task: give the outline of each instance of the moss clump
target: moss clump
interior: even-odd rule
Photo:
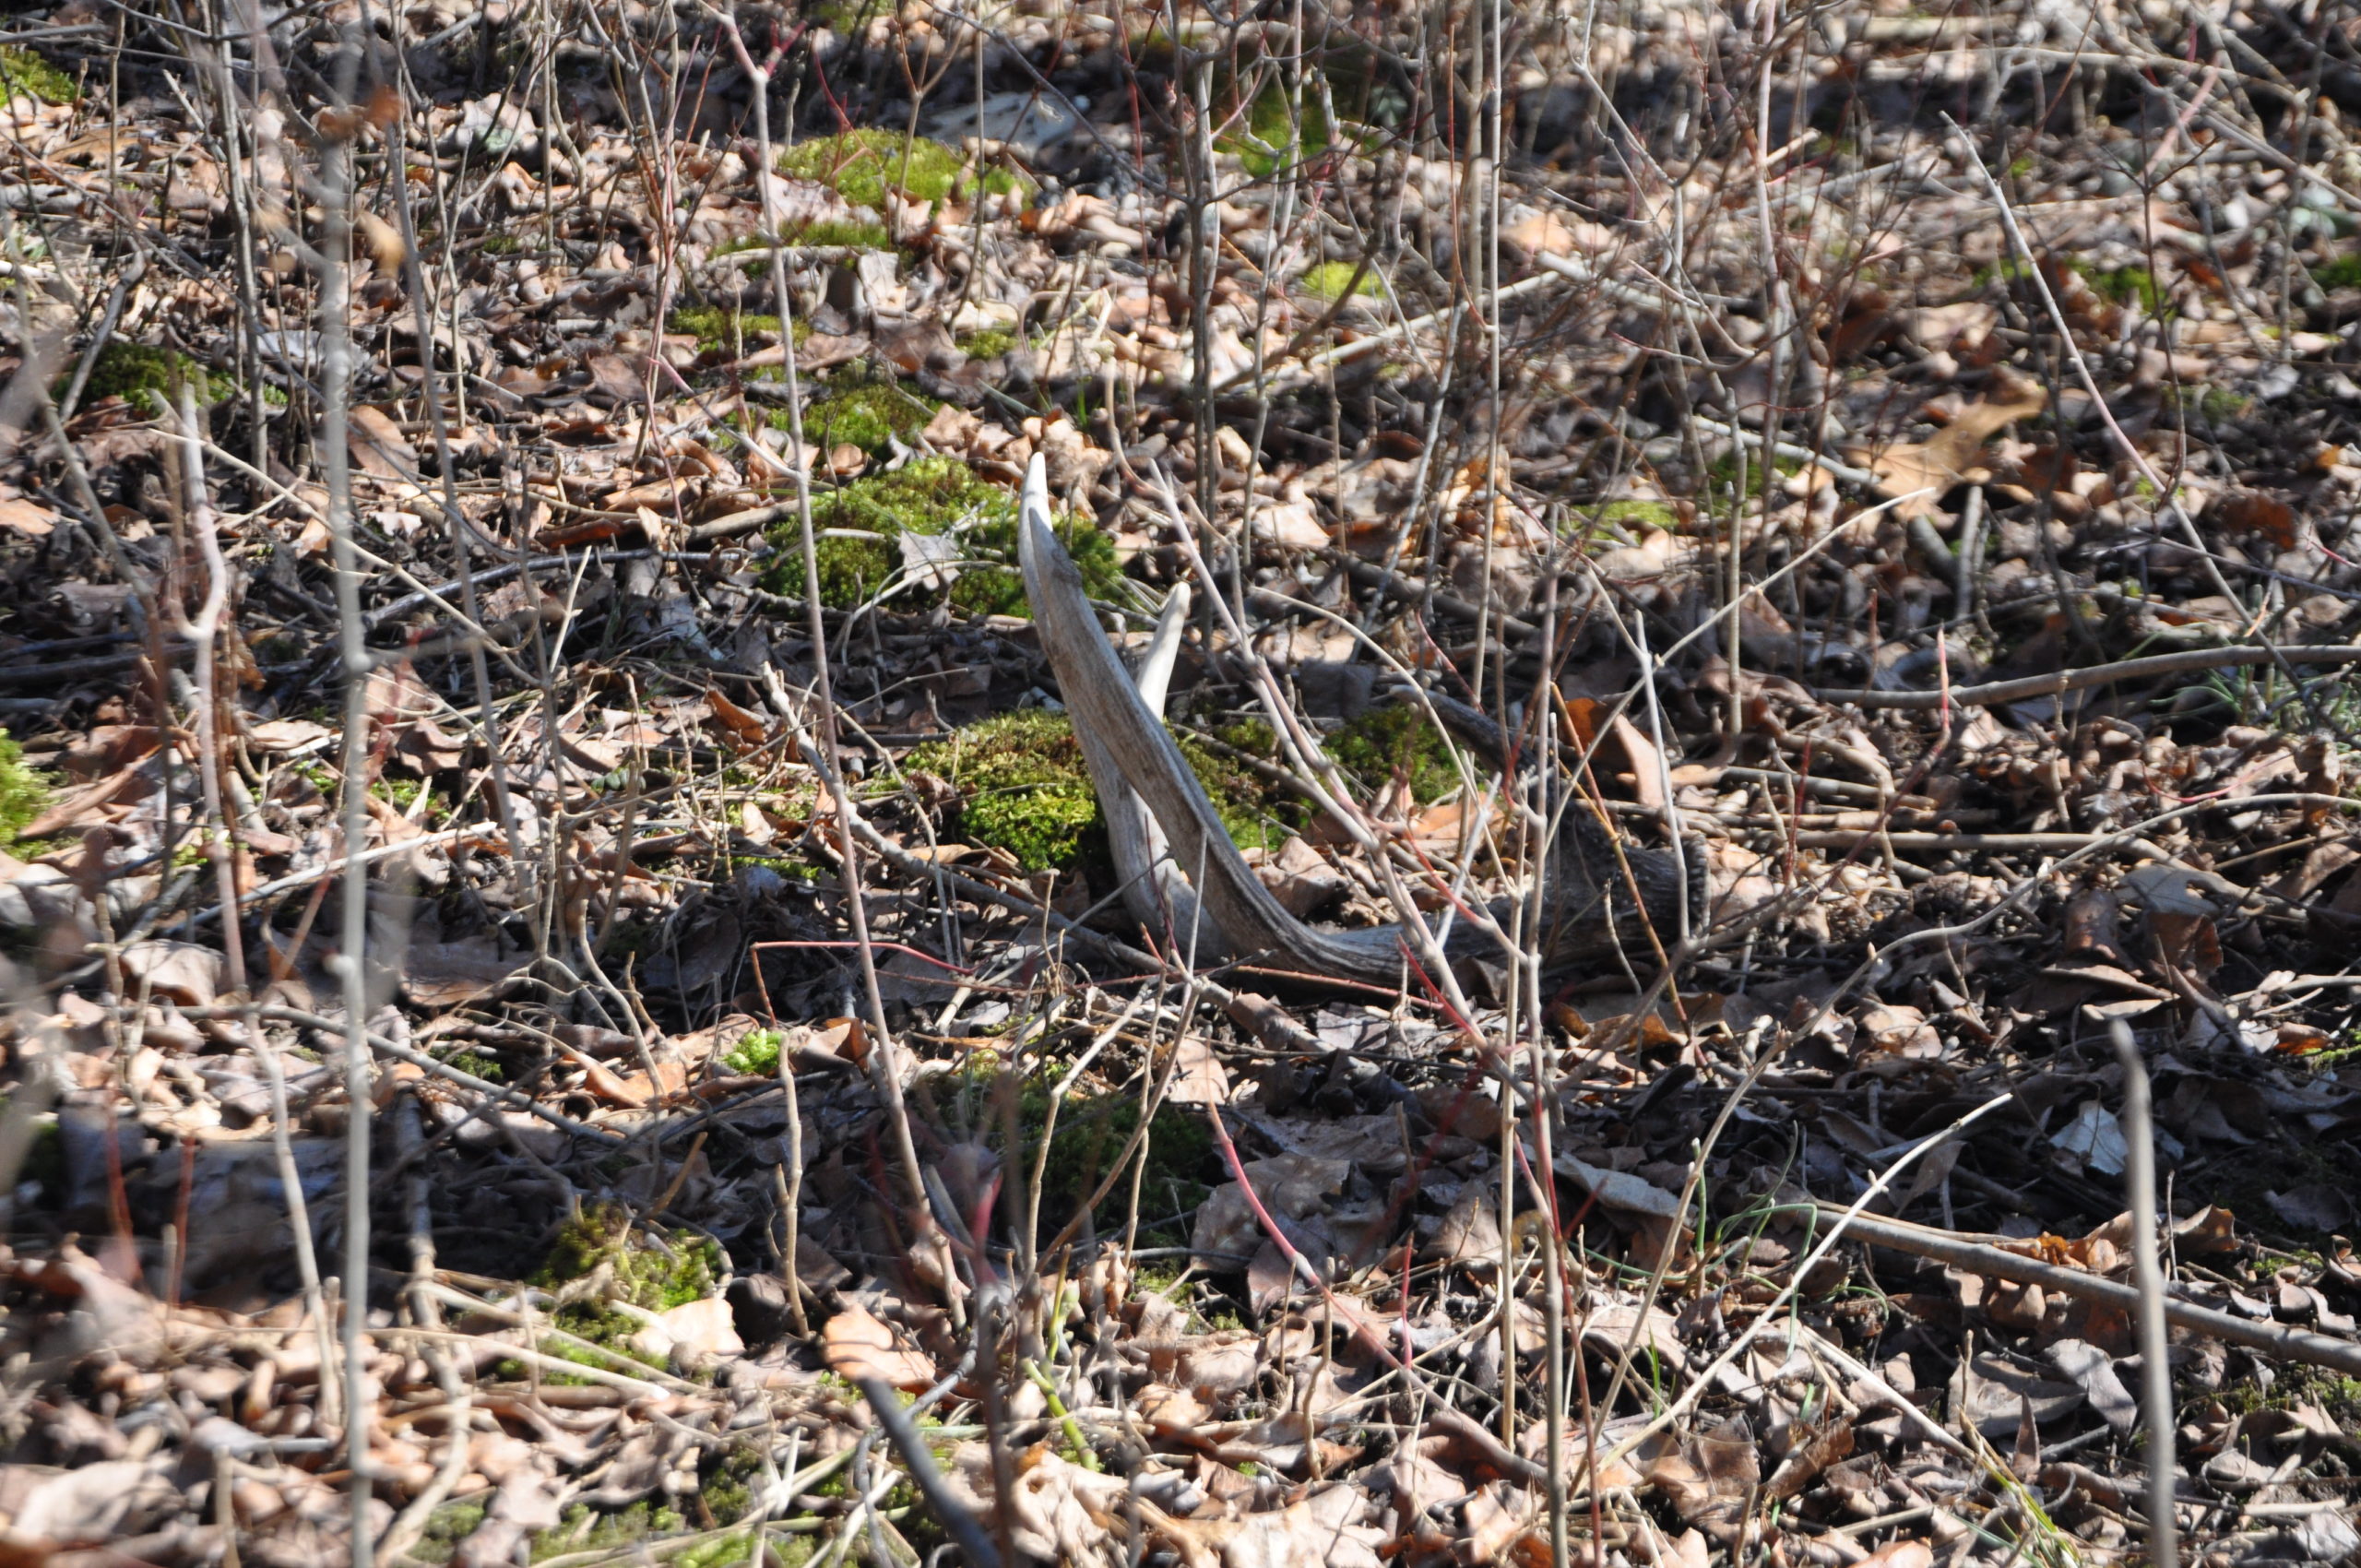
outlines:
[[[487,1511],[483,1503],[472,1502],[445,1503],[430,1515],[421,1537],[409,1554],[421,1561],[439,1563],[448,1561],[459,1544],[481,1526]]]
[[[1099,836],[1103,847],[1104,817],[1068,717],[1030,708],[999,716],[970,727],[953,739],[920,746],[908,759],[908,768],[939,774],[959,788],[966,797],[957,813],[957,830],[969,840],[1006,850],[1027,871],[1071,868],[1083,858],[1086,837]]]
[[[86,405],[111,396],[120,396],[138,409],[169,409],[178,381],[184,379],[191,383],[200,407],[215,401],[215,391],[203,368],[184,354],[112,338],[97,357],[84,388],[83,400]]]
[[[722,1262],[711,1239],[661,1239],[631,1226],[629,1214],[619,1205],[593,1202],[564,1226],[530,1282],[547,1289],[578,1279],[604,1265],[613,1265],[610,1297],[651,1312],[662,1312],[714,1294]]]
[[[753,1504],[753,1482],[762,1470],[762,1455],[758,1450],[750,1446],[732,1449],[705,1473],[700,1495],[716,1526],[735,1525]]]
[[[30,97],[47,104],[66,104],[78,101],[79,90],[72,77],[33,52],[20,47],[0,47],[0,98]]]
[[[732,1073],[743,1075],[767,1075],[777,1073],[784,1039],[783,1033],[774,1029],[756,1029],[745,1034],[723,1059],[724,1063]]]
[[[1324,742],[1325,748],[1342,770],[1373,792],[1399,778],[1406,779],[1412,799],[1421,805],[1430,803],[1459,786],[1460,778],[1446,744],[1418,709],[1406,706],[1372,708],[1347,722]]]
[[[1737,503],[1740,471],[1743,467],[1747,498],[1760,500],[1768,496],[1774,481],[1801,471],[1801,461],[1779,457],[1765,464],[1758,451],[1732,449],[1722,454],[1708,466],[1702,501],[1717,511]]]
[[[446,1065],[488,1082],[498,1083],[504,1081],[504,1068],[497,1059],[467,1051],[455,1051],[439,1057]]]
[[[847,35],[858,32],[872,18],[883,14],[884,8],[879,0],[808,0],[802,14],[813,24]]]
[[[1136,1094],[1070,1096],[1061,1110],[1043,1169],[1040,1213],[1046,1225],[1062,1228],[1097,1188],[1139,1124],[1141,1107]],[[1150,1126],[1140,1193],[1144,1220],[1194,1207],[1208,1194],[1216,1144],[1203,1117],[1177,1106],[1160,1107]],[[1047,1088],[1030,1087],[1019,1096],[1020,1124],[1027,1164],[1036,1155],[1050,1098]],[[1128,1210],[1130,1182],[1120,1179],[1093,1217],[1102,1226],[1121,1225]]]
[[[659,1313],[715,1295],[723,1261],[717,1244],[707,1238],[660,1238],[631,1227],[628,1213],[618,1205],[593,1203],[562,1228],[546,1258],[528,1282],[547,1289],[563,1285],[604,1267],[610,1270],[608,1283],[598,1298],[574,1301],[559,1309],[550,1321],[564,1333],[598,1348],[595,1351],[553,1336],[538,1347],[546,1357],[611,1371],[613,1360],[656,1364],[633,1348],[630,1341],[644,1326],[642,1319],[607,1305],[618,1301],[648,1313]],[[545,1369],[539,1374],[542,1382],[564,1384],[575,1380]],[[523,1363],[504,1363],[503,1375],[524,1376]]]
[[[68,1170],[60,1126],[53,1115],[44,1117],[36,1123],[30,1146],[22,1168],[20,1180],[37,1182],[53,1199],[66,1191]],[[0,1094],[0,1109],[5,1109],[10,1097]]]
[[[733,348],[749,338],[765,334],[776,337],[781,328],[778,315],[742,314],[713,306],[686,306],[674,309],[667,323],[670,332],[695,336],[700,350],[710,350]]]
[[[2218,1396],[2234,1416],[2275,1409],[2287,1409],[2300,1404],[2316,1404],[2346,1433],[2361,1428],[2361,1380],[2323,1370],[2292,1366],[2282,1372],[2267,1388],[2252,1381],[2242,1381],[2220,1391]]]
[[[46,809],[53,793],[53,784],[42,774],[23,765],[21,748],[15,739],[0,736],[0,846],[14,845],[20,831]]]
[[[1287,167],[1291,137],[1296,161],[1310,161],[1323,156],[1332,142],[1332,129],[1318,98],[1307,95],[1302,99],[1299,116],[1291,120],[1287,92],[1279,81],[1272,77],[1244,112],[1230,122],[1235,128],[1216,141],[1220,150],[1236,154],[1244,172],[1257,178],[1267,178]]]
[[[2321,289],[2361,288],[2361,249],[2336,257],[2320,267],[2312,269],[2312,277]]]
[[[1107,864],[1104,815],[1068,716],[1031,708],[999,716],[966,729],[954,740],[929,743],[911,754],[909,767],[943,776],[964,792],[955,829],[969,841],[1007,850],[1027,872]],[[1235,843],[1275,849],[1290,829],[1274,817],[1287,805],[1270,802],[1259,778],[1184,734],[1175,738],[1182,755],[1195,773]]]
[[[889,436],[908,442],[928,424],[941,406],[940,401],[909,394],[888,379],[848,379],[808,402],[802,413],[805,435],[822,453],[848,443],[874,455],[885,448]],[[774,426],[784,428],[783,411],[774,415]]]
[[[754,1538],[750,1531],[726,1536],[693,1547],[670,1560],[682,1568],[730,1568],[751,1560],[753,1553]],[[710,1506],[712,1494],[706,1493],[706,1499]]]
[[[855,481],[813,501],[814,527],[873,533],[878,539],[823,539],[817,544],[821,598],[829,606],[845,609],[862,602],[896,575],[902,562],[894,540],[904,533],[960,536],[963,568],[947,593],[952,605],[971,613],[1023,614],[1026,608],[1016,560],[1016,498],[1009,490],[979,479],[956,458],[934,457],[916,460],[896,470]],[[1111,540],[1083,517],[1061,521],[1057,531],[1081,569],[1086,591],[1104,598],[1121,576]],[[799,597],[806,585],[794,528],[783,526],[773,535],[781,553],[765,586],[776,592]],[[817,447],[849,439],[839,425],[832,435],[807,412],[804,434]]]
[[[989,360],[1008,352],[1016,343],[1015,334],[1011,330],[1001,328],[987,328],[959,339],[956,345],[969,359]]]
[[[2027,280],[2033,274],[2022,260],[2012,255],[1976,269],[1971,276],[1970,287],[1980,291],[1996,282],[2012,284]]]
[[[958,152],[940,142],[882,129],[858,129],[800,143],[778,156],[782,172],[827,184],[852,206],[883,210],[886,190],[896,188],[910,198],[938,204],[960,191],[965,166]],[[984,172],[979,183],[985,191],[1010,194],[1022,188],[1016,175],[998,169]]]
[[[1299,288],[1323,302],[1335,303],[1349,286],[1357,295],[1382,298],[1384,287],[1373,269],[1362,273],[1356,284],[1357,264],[1338,260],[1321,263],[1308,269],[1298,280]]]
[[[521,250],[522,243],[517,235],[504,233],[497,233],[485,236],[480,248],[486,255],[504,255],[516,254]]]
[[[528,1561],[538,1562],[558,1556],[584,1550],[619,1550],[647,1539],[682,1531],[686,1522],[674,1511],[643,1501],[614,1514],[599,1515],[582,1503],[567,1508],[557,1526],[536,1537],[530,1545]]]
[[[2162,292],[2152,273],[2144,267],[2128,266],[2108,271],[2091,274],[2089,280],[2099,294],[2118,305],[2128,304],[2136,300],[2147,315],[2160,315],[2164,303]]]
[[[1667,502],[1627,499],[1608,502],[1599,506],[1596,516],[1598,525],[1618,527],[1627,529],[1650,529],[1671,531],[1679,529],[1681,520],[1678,511]]]
[[[781,228],[778,243],[787,247],[834,247],[884,251],[896,248],[889,232],[880,222],[854,218],[850,220],[811,220]],[[728,241],[717,247],[714,253],[718,257],[769,249],[770,242],[760,232]]]
[[[813,220],[794,228],[783,236],[785,243],[806,247],[835,247],[882,251],[895,248],[892,236],[883,224],[857,220]]]
[[[1275,853],[1290,833],[1301,828],[1309,814],[1304,803],[1290,797],[1275,798],[1260,776],[1207,747],[1192,734],[1175,733],[1176,746],[1200,780],[1232,841],[1241,849],[1260,849]]]

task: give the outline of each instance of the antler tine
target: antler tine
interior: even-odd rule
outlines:
[[[1231,955],[1267,954],[1306,972],[1389,984],[1399,976],[1399,935],[1388,928],[1340,939],[1314,932],[1283,909],[1242,860],[1195,777],[1123,668],[1088,605],[1078,571],[1051,528],[1044,466],[1038,455],[1028,470],[1020,516],[1020,559],[1036,624],[1106,814],[1130,909],[1153,927],[1163,926],[1168,898],[1176,939],[1204,956],[1213,938]],[[1158,827],[1169,841],[1166,854],[1156,856],[1150,833]],[[1193,895],[1183,877],[1188,871],[1199,874]]]
[[[1044,465],[1037,455],[1028,472],[1020,517],[1020,559],[1037,627],[1109,822],[1111,846],[1132,914],[1153,930],[1169,930],[1181,952],[1207,957],[1263,956],[1305,974],[1393,986],[1401,977],[1405,938],[1397,925],[1333,934],[1316,932],[1287,912],[1247,866],[1160,719],[1164,693],[1187,603],[1179,588],[1169,601],[1135,687],[1091,610],[1077,569],[1051,529]],[[1578,814],[1548,861],[1546,966],[1555,969],[1644,944],[1644,928],[1668,931],[1678,924],[1683,887],[1689,892],[1691,923],[1703,914],[1702,861],[1686,867],[1667,850],[1618,847],[1606,826],[1590,824]],[[1460,923],[1446,946],[1465,948],[1468,927]]]

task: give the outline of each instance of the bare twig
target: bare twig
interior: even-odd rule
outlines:
[[[1856,1218],[1850,1229],[1864,1241],[1988,1277],[2035,1285],[2082,1300],[2106,1303],[2137,1319],[2142,1305],[2139,1288],[2076,1270],[2051,1265],[1949,1232],[1900,1221],[1864,1216]],[[2167,1295],[2163,1298],[2164,1320],[2173,1326],[2286,1359],[2361,1377],[2361,1344],[2274,1323],[2250,1321]],[[1822,1204],[1823,1211],[1841,1212]]]
[[[2127,1145],[2126,1168],[2133,1237],[2134,1271],[2139,1301],[2137,1322],[2141,1349],[2151,1562],[2154,1568],[2178,1568],[2177,1523],[2176,1515],[2175,1408],[2167,1351],[2165,1282],[2159,1259],[2158,1222],[2150,1079],[2129,1026],[2119,1018],[2110,1028],[2116,1052],[2125,1075],[2123,1130]]]

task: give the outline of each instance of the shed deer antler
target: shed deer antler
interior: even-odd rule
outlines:
[[[1188,601],[1184,588],[1169,600],[1136,683],[1127,673],[1086,600],[1079,571],[1052,529],[1044,468],[1038,456],[1027,475],[1019,523],[1019,555],[1034,620],[1108,822],[1111,849],[1130,912],[1152,930],[1166,931],[1199,958],[1256,956],[1314,978],[1330,977],[1391,987],[1401,980],[1406,938],[1395,924],[1336,933],[1315,931],[1284,909],[1247,865],[1159,718]],[[1703,890],[1703,875],[1684,876],[1669,853],[1631,847],[1619,859],[1604,830],[1575,811],[1547,867],[1545,968],[1556,969],[1627,946],[1637,955],[1650,952],[1642,918],[1667,933],[1679,928],[1679,886]],[[1445,951],[1473,956],[1483,939],[1460,924]]]

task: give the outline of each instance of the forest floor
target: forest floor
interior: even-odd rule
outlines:
[[[335,0],[294,7],[70,0],[0,27],[0,915],[8,995],[0,1031],[0,1564],[1094,1562],[2073,1568],[2177,1555],[2221,1568],[2360,1553],[2361,810],[2361,18],[2321,0],[1741,4],[1198,6]],[[1408,921],[1391,983],[1317,972],[1140,914],[1016,564],[1019,485],[1038,458],[1086,591],[1127,656],[1189,588],[1166,723],[1253,877],[1314,932]],[[1575,833],[1622,865],[1678,867],[1683,896],[1604,949],[1558,941],[1541,840]]]

